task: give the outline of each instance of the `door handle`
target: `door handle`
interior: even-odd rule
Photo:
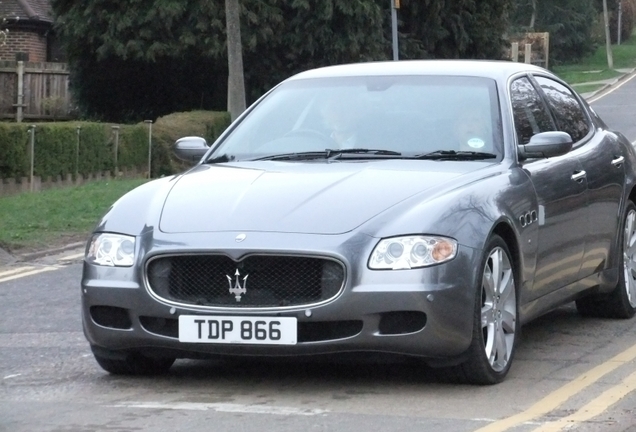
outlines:
[[[622,156],[612,160],[611,164],[617,167],[620,167],[621,165],[624,161],[624,157]]]
[[[586,176],[586,172],[583,170],[579,170],[581,171],[577,171],[572,174],[571,179],[580,183]]]

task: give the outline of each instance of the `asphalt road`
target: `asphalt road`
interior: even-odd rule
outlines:
[[[589,101],[596,112],[603,118],[610,128],[620,131],[629,139],[633,142],[636,141],[636,75],[631,75],[612,88],[610,93],[602,94],[592,98]]]
[[[355,431],[555,431],[562,430],[623,432],[636,430],[636,320],[585,319],[578,315],[572,305],[561,308],[524,327],[522,341],[508,379],[500,385],[485,387],[456,385],[447,381],[442,373],[417,365],[332,362],[292,363],[178,361],[166,377],[132,378],[110,376],[98,367],[81,332],[79,282],[81,267],[76,250],[61,256],[0,268],[0,432],[49,431],[63,432],[114,431]],[[609,125],[623,131],[630,140],[636,140],[636,79],[632,79],[592,104]]]

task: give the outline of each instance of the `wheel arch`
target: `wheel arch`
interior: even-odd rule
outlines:
[[[619,256],[621,253],[621,249],[622,247],[620,243],[622,236],[620,233],[623,231],[623,218],[629,201],[630,201],[636,204],[636,184],[633,184],[629,193],[625,200],[620,207],[620,211],[618,215],[619,220],[619,224],[618,226],[619,232],[615,239],[613,243],[613,250],[610,255],[610,259],[606,267],[609,269],[613,268],[618,264],[620,260]],[[613,286],[616,281],[612,280],[612,283],[609,284]]]
[[[517,281],[517,288],[519,285],[522,266],[519,242],[514,230],[511,225],[504,221],[500,221],[492,230],[492,234],[495,234],[502,238],[506,244],[512,256],[511,257],[513,261],[514,269],[514,275]]]
[[[633,185],[628,196],[628,200],[632,201],[632,202],[636,203],[636,184],[634,185]]]

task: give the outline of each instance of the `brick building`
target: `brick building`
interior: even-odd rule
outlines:
[[[0,60],[22,60],[34,62],[65,62],[64,57],[54,34],[52,12],[49,0],[0,0],[0,17],[6,18],[5,26],[9,31],[5,45],[0,47]]]

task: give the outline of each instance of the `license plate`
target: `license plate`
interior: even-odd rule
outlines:
[[[274,318],[266,317],[193,316],[185,315],[179,317],[179,341],[191,343],[254,344],[287,345],[295,345],[297,338],[297,319],[292,317],[278,317]]]

